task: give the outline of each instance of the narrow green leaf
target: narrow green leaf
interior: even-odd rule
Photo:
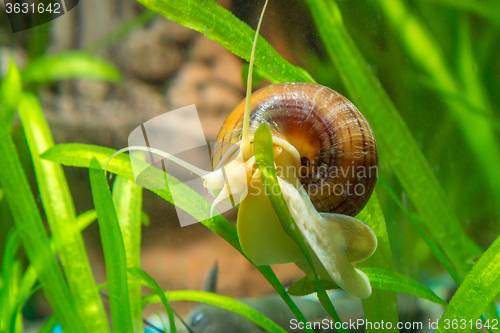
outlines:
[[[372,285],[375,289],[403,293],[431,301],[438,304],[445,306],[448,304],[440,298],[426,286],[402,274],[390,270],[378,268],[367,267],[363,267],[359,269],[364,272],[369,278]]]
[[[25,82],[32,83],[47,83],[58,80],[79,79],[86,79],[101,80],[113,82],[120,82],[121,76],[118,70],[109,62],[99,57],[80,51],[69,51],[53,55],[41,56],[30,63],[28,67],[22,72],[22,77]]]
[[[440,4],[463,11],[468,11],[472,13],[477,14],[488,20],[493,24],[500,28],[500,4],[496,1],[464,0],[456,0],[452,1],[444,0],[421,0],[429,3],[433,3]]]
[[[65,144],[54,146],[42,155],[42,158],[65,165],[89,168],[92,157],[96,157],[101,165],[104,165],[110,156],[116,151],[111,149],[97,146],[81,144]],[[209,203],[191,189],[179,183],[175,185],[180,190],[181,186],[184,191],[176,200],[175,204],[179,207],[187,212],[195,218],[202,216],[211,209]],[[211,219],[200,222],[223,238],[241,253],[241,251],[236,229],[233,225],[220,215],[218,215]],[[109,162],[107,171],[115,173],[131,181],[135,181],[131,167],[129,156],[122,154],[117,156]],[[158,170],[157,172],[148,172],[147,178],[140,179],[144,185],[152,185],[156,186],[159,182],[164,183],[164,173]],[[163,190],[150,190],[167,201],[174,204],[168,187]],[[138,165],[144,164],[144,168],[148,166],[145,162],[137,159],[134,163]],[[173,181],[174,177],[168,176]]]
[[[489,303],[493,301],[495,297],[500,291],[500,237],[498,237],[483,255],[479,259],[462,283],[450,301],[448,306],[440,321],[439,329],[435,332],[464,332],[468,331],[467,327],[463,328],[459,326],[457,329],[447,329],[443,326],[448,319],[451,322],[455,321],[475,319],[479,318],[487,307]]]
[[[167,313],[169,319],[170,327],[170,332],[176,333],[176,329],[173,312],[168,300],[163,291],[158,284],[148,273],[141,269],[137,267],[129,267],[128,272],[136,277],[140,280],[154,292],[160,299]],[[139,304],[142,308],[140,301]]]
[[[190,1],[178,0],[137,0],[143,5],[153,11],[186,27],[202,33],[207,37],[217,42],[238,56],[249,62],[255,32],[246,24],[236,17],[230,12],[212,0],[194,0]],[[269,43],[260,37],[256,45],[255,66],[261,69],[266,78],[274,82],[300,81],[309,82],[314,81],[307,72],[300,68],[291,65],[279,55]]]
[[[377,249],[373,255],[367,259],[357,264],[358,269],[371,267],[385,269],[390,271],[394,271],[393,259],[384,216],[378,202],[376,192],[374,192],[371,198],[365,207],[357,217],[371,228],[377,237]],[[383,321],[392,323],[392,327],[389,331],[399,332],[397,325],[399,321],[398,314],[398,301],[396,292],[389,290],[382,290],[378,289],[373,291],[369,298],[362,300],[363,307],[366,320],[372,322],[379,322]],[[378,331],[372,327],[365,329],[368,333]],[[373,283],[369,276],[372,287]]]
[[[266,190],[271,201],[273,207],[279,219],[284,230],[295,242],[299,246],[314,274],[318,292],[318,297],[321,303],[330,316],[337,322],[341,321],[323,286],[317,273],[310,253],[306,243],[289,211],[285,201],[281,193],[280,186],[277,179],[273,156],[273,144],[271,132],[267,124],[263,123],[256,131],[254,137],[254,145],[253,145],[256,162]],[[343,327],[338,331],[346,331]]]
[[[0,124],[0,167],[0,183],[13,216],[17,227],[20,231],[20,237],[29,260],[38,276],[45,295],[54,312],[59,316],[62,326],[69,332],[86,332],[85,327],[76,310],[74,300],[71,296],[53,253],[33,196],[30,191],[29,186],[24,174],[13,143],[8,131],[4,125]]]
[[[114,183],[112,194],[124,243],[127,267],[140,267],[141,224],[142,200],[142,189],[134,183],[122,177],[117,176]],[[139,280],[128,278],[128,284],[130,301],[135,332],[139,332],[143,329],[141,299],[141,285]]]
[[[37,276],[35,271],[33,265],[29,265],[26,270],[21,280],[19,292],[18,297],[25,300],[31,292],[37,280]],[[76,220],[76,224],[79,232],[83,230],[94,221],[98,218],[95,210],[90,210],[77,216]],[[53,239],[50,239],[50,247],[54,253],[58,253],[58,249],[56,248],[56,244]]]
[[[108,290],[108,295],[110,304],[113,330],[117,332],[134,332],[131,311],[131,307],[128,292],[126,258],[124,244],[113,202],[104,174],[97,159],[93,158],[90,163],[90,179],[94,204],[97,213],[100,232],[106,267]]]
[[[461,280],[457,273],[451,265],[446,257],[432,239],[429,238],[424,232],[411,213],[407,210],[394,192],[385,181],[383,178],[379,177],[378,180],[388,192],[390,197],[395,201],[398,206],[405,214],[412,223],[439,262],[443,266],[453,279],[457,286],[461,285]]]
[[[44,208],[56,248],[67,278],[69,290],[75,299],[78,312],[82,318],[86,318],[85,326],[89,332],[98,332],[109,331],[106,314],[97,290],[83,240],[75,222],[76,216],[73,200],[61,165],[40,159],[39,154],[54,145],[54,141],[40,105],[36,97],[30,93],[24,93],[19,103],[19,113],[32,159],[38,186]]]
[[[316,283],[312,280],[306,276],[302,278],[297,281],[291,286],[287,289],[288,294],[292,296],[296,296],[300,297],[309,295],[317,292]],[[326,290],[341,289],[335,282],[331,281],[323,281],[324,288]]]
[[[22,92],[22,86],[21,75],[16,65],[13,60],[9,56],[9,65],[7,73],[0,85],[0,112],[1,118],[6,125],[10,128],[12,123],[17,105]]]
[[[0,288],[0,332],[6,331],[14,310],[14,306],[18,291],[18,287],[19,281],[16,280],[16,269],[21,268],[15,265],[16,261],[16,252],[18,251],[20,243],[19,236],[19,231],[12,229],[7,234],[4,254],[1,262],[2,264],[0,274],[0,279],[2,282],[2,288]]]
[[[286,331],[266,317],[250,307],[240,302],[229,297],[224,296],[208,292],[198,291],[168,291],[168,297],[170,301],[189,301],[200,302],[213,305],[230,311],[238,314],[250,320],[258,325],[268,332],[285,333]],[[150,304],[161,302],[160,301],[159,297],[155,294],[144,296],[142,302]]]
[[[365,273],[369,279],[373,289],[381,291],[388,291],[396,293],[402,293],[428,300],[435,303],[445,306],[447,306],[447,303],[437,296],[434,292],[424,285],[404,275],[390,270],[378,268],[366,267],[360,267],[359,269]],[[305,296],[317,292],[315,282],[308,278],[304,277],[298,281],[289,288],[288,293],[293,296]],[[340,289],[334,282],[330,282],[324,285],[326,289]]]
[[[51,333],[56,325],[58,324],[58,318],[55,314],[47,319],[42,327],[38,332],[39,333]]]
[[[336,65],[342,79],[357,107],[362,111],[372,127],[377,137],[377,142],[380,152],[391,164],[391,168],[395,173],[412,201],[418,209],[429,232],[448,257],[460,275],[465,276],[470,268],[469,260],[475,256],[481,253],[480,249],[466,236],[453,210],[433,173],[417,145],[408,128],[355,45],[344,26],[339,9],[334,1],[316,0],[307,0],[314,20],[330,57]]]

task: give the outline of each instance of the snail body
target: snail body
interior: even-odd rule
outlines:
[[[352,103],[330,88],[310,83],[285,83],[266,87],[253,94],[248,108],[243,102],[227,117],[218,135],[218,145],[213,153],[213,164],[216,170],[229,165],[228,179],[243,179],[247,186],[239,208],[237,226],[241,246],[246,255],[257,265],[266,265],[293,262],[311,277],[312,272],[297,244],[286,234],[265,190],[253,154],[253,135],[259,126],[265,123],[269,126],[273,140],[273,155],[281,192],[296,224],[312,251],[316,268],[322,279],[335,281],[340,287],[359,298],[367,298],[371,293],[370,283],[365,274],[350,265],[368,258],[376,249],[377,241],[373,231],[363,223],[353,217],[364,207],[373,191],[377,175],[378,156],[375,138],[366,120]],[[245,155],[244,140],[245,113],[248,113],[248,134],[249,150]],[[216,201],[230,196],[230,191],[219,191]],[[240,158],[231,161],[231,156]],[[234,147],[239,147],[238,154]],[[237,174],[232,170],[240,170]]]
[[[284,83],[266,87],[252,94],[250,110],[250,133],[254,133],[262,123],[267,123],[273,136],[289,143],[298,151],[300,157],[298,175],[315,208],[319,212],[343,214],[353,216],[357,215],[365,205],[373,191],[377,177],[378,157],[376,141],[368,122],[351,102],[338,93],[327,87],[311,83]],[[241,141],[245,106],[243,101],[226,119],[222,126],[217,139],[220,144],[213,154],[213,166],[216,167],[229,146]]]

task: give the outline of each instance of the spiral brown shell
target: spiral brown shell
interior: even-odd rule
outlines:
[[[367,121],[354,105],[343,96],[327,87],[310,83],[284,83],[265,87],[251,95],[250,133],[254,133],[262,123],[267,123],[273,136],[286,140],[297,149],[301,157],[300,180],[318,212],[336,213],[354,216],[361,211],[371,196],[376,182],[378,167],[378,155],[375,137]],[[224,144],[213,152],[213,166],[217,165],[229,145],[225,143],[235,143],[241,140],[243,118],[245,105],[244,100],[226,119],[218,135],[217,141]]]

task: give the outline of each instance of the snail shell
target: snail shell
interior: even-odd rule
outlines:
[[[250,113],[250,133],[254,133],[262,123],[267,123],[273,136],[285,140],[297,149],[301,157],[300,180],[317,211],[355,216],[361,211],[369,199],[376,183],[378,163],[378,155],[375,137],[367,121],[355,106],[343,96],[327,87],[310,83],[285,83],[268,86],[252,94]],[[217,165],[231,145],[241,140],[242,134],[242,125],[245,106],[244,100],[226,119],[218,135],[217,142],[222,143],[215,148],[213,156],[213,166]]]

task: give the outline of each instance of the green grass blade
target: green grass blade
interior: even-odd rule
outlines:
[[[176,329],[173,311],[165,294],[156,281],[147,273],[143,270],[137,267],[129,267],[128,272],[136,277],[152,290],[160,299],[167,313],[169,319],[170,327],[170,333],[176,333]],[[140,301],[138,305],[142,307]]]
[[[401,293],[427,300],[447,307],[447,303],[439,297],[430,289],[426,286],[404,275],[391,270],[371,267],[361,267],[357,267],[368,276],[373,289],[380,291],[385,291],[397,293]],[[289,288],[288,293],[293,296],[303,296],[311,294],[317,291],[315,282],[306,277],[304,277],[298,281]],[[328,289],[340,289],[334,282],[328,282],[325,287]],[[390,317],[383,318],[385,322]]]
[[[458,289],[450,301],[448,306],[440,321],[440,328],[435,332],[465,332],[470,330],[470,325],[468,329],[460,327],[456,329],[444,329],[445,320],[459,320],[465,319],[466,321],[478,319],[487,307],[489,303],[493,301],[495,297],[500,291],[500,238],[499,236],[483,255],[479,259]]]
[[[468,0],[456,0],[452,1],[444,0],[421,0],[426,2],[440,4],[463,11],[468,11],[475,14],[479,15],[488,20],[493,24],[500,28],[500,3],[494,0],[492,1]]]
[[[2,287],[0,289],[0,332],[7,331],[8,325],[14,310],[14,306],[18,291],[19,286],[19,282],[16,278],[16,269],[20,269],[19,264],[16,259],[16,252],[18,251],[20,243],[19,236],[19,232],[12,228],[7,235],[6,240],[5,247],[0,274],[0,279],[2,283]]]
[[[72,197],[61,165],[40,159],[39,154],[55,144],[37,98],[32,93],[24,93],[21,98],[18,109],[32,159],[38,186],[50,229],[67,279],[70,292],[75,299],[78,312],[82,318],[86,318],[85,325],[89,332],[102,332],[109,328],[106,314],[96,287],[83,240],[75,220],[76,216]]]
[[[9,56],[9,65],[7,73],[0,85],[0,112],[1,118],[5,124],[9,127],[11,126],[14,116],[16,108],[22,92],[22,86],[21,75],[18,69],[13,60]]]
[[[111,149],[97,146],[81,144],[64,144],[62,145],[56,145],[43,154],[43,158],[55,162],[70,166],[84,167],[89,168],[92,157],[96,157],[101,165],[104,165],[110,156],[116,151]],[[210,209],[210,205],[200,196],[197,193],[186,186],[183,186],[184,192],[176,200],[176,205],[190,214],[195,218],[202,216]],[[205,220],[200,222],[223,238],[241,253],[241,249],[236,230],[234,226],[220,215],[211,219]],[[131,181],[135,181],[131,167],[129,156],[122,154],[117,156],[109,162],[107,171],[118,174],[122,177]],[[147,178],[141,179],[144,185],[152,184],[156,186],[159,182],[164,183],[164,173],[160,171],[156,172],[149,172]],[[160,190],[150,190],[167,201],[173,204],[171,193],[168,189]],[[137,159],[136,164],[140,165],[145,162]],[[170,176],[168,178],[174,180],[174,177]],[[182,184],[176,184],[177,187],[182,186]]]
[[[53,55],[41,56],[30,63],[26,69],[22,73],[22,78],[24,82],[31,83],[47,83],[58,80],[79,79],[84,79],[101,80],[113,82],[121,82],[121,75],[114,65],[101,58],[82,51],[69,51]]]
[[[261,327],[267,332],[284,333],[286,332],[282,328],[272,321],[252,308],[240,302],[229,297],[224,296],[208,292],[198,291],[168,291],[168,297],[170,301],[189,301],[200,302],[213,305],[230,311],[238,314],[250,320]],[[160,302],[159,297],[155,294],[151,295],[148,295],[143,298],[143,302],[151,304]]]
[[[103,165],[115,151],[111,149],[96,146],[81,144],[64,144],[62,145],[56,145],[43,154],[42,158],[69,166],[84,167],[89,168],[92,157],[96,157]],[[220,236],[244,256],[239,241],[236,229],[233,225],[220,215],[208,220],[201,221],[205,226]],[[257,266],[257,268],[271,284],[300,321],[305,322],[305,318],[283,287],[272,270],[269,266]],[[194,217],[199,214],[198,207],[210,208],[209,204],[195,192],[185,186],[185,191],[176,204]],[[122,154],[117,156],[108,163],[108,171],[115,173],[128,180],[134,181],[133,175],[130,162],[130,157]],[[167,201],[173,204],[172,198],[168,189],[164,190],[150,190]],[[146,185],[149,180],[153,185],[159,180],[163,181],[164,176],[161,171],[159,175],[147,174],[152,178],[156,176],[156,179],[143,179]],[[134,163],[145,163],[139,160]],[[174,179],[171,175],[168,179]]]
[[[470,268],[469,260],[481,253],[480,249],[466,236],[453,210],[428,164],[406,125],[391,101],[370,69],[352,40],[343,24],[341,14],[334,1],[314,0],[306,0],[325,46],[353,100],[369,121],[377,137],[377,141],[380,152],[391,164],[391,168],[395,173],[412,201],[419,211],[426,226],[434,239],[448,257],[460,275],[466,276]]]
[[[195,0],[191,1],[177,0],[137,0],[143,5],[153,11],[186,27],[202,33],[207,37],[219,43],[238,56],[249,62],[255,31],[227,10],[212,0]],[[256,45],[255,66],[261,69],[266,78],[274,82],[301,81],[310,82],[314,81],[307,72],[300,68],[291,65],[282,58],[264,38],[260,38]]]
[[[412,223],[438,261],[443,266],[453,279],[457,286],[461,285],[461,280],[460,278],[446,257],[432,239],[427,236],[421,228],[419,224],[411,213],[407,210],[394,192],[385,181],[383,178],[379,177],[378,180],[383,186],[386,190],[391,198],[395,201],[398,206],[405,214]]]
[[[74,301],[70,294],[55,257],[53,253],[33,196],[31,192],[16,152],[13,142],[4,124],[0,124],[0,153],[2,157],[0,161],[0,182],[17,227],[20,231],[20,237],[29,260],[37,273],[45,295],[54,312],[58,315],[63,328],[70,332],[86,332],[85,327],[77,313]]]
[[[359,268],[369,277],[374,289],[403,293],[428,300],[441,305],[445,306],[448,304],[440,298],[426,286],[402,274],[387,269],[368,267]]]
[[[141,224],[142,200],[142,189],[133,182],[119,176],[117,176],[114,183],[112,194],[125,248],[126,261],[127,267],[140,267]],[[135,332],[143,331],[141,299],[141,286],[140,281],[133,279],[128,279],[129,296]]]
[[[318,292],[318,297],[321,303],[330,316],[337,322],[341,321],[323,286],[317,273],[308,247],[301,233],[289,211],[285,201],[281,193],[280,186],[277,179],[275,166],[274,165],[272,136],[269,128],[267,124],[263,123],[256,131],[254,137],[254,150],[256,163],[260,172],[264,186],[274,209],[279,219],[284,230],[295,242],[299,246],[314,274]],[[339,331],[346,331],[343,327]],[[274,189],[280,189],[277,191]]]
[[[110,304],[113,330],[117,332],[134,332],[131,311],[131,307],[128,292],[126,258],[124,244],[112,198],[104,173],[97,159],[93,158],[90,163],[90,181],[95,209],[97,213],[102,245],[105,259],[108,289],[108,295]]]
[[[366,267],[383,268],[393,272],[394,268],[391,249],[384,216],[379,205],[377,198],[375,191],[365,207],[356,218],[362,221],[370,227],[377,237],[377,249],[373,255],[367,259],[357,264],[358,268]],[[398,301],[396,292],[378,289],[373,291],[369,298],[362,300],[365,319],[371,322],[379,322],[383,321],[392,323],[392,327],[391,331],[399,332],[397,325],[399,321],[398,314]],[[377,330],[372,327],[367,329],[367,332],[374,332]],[[370,277],[370,283],[374,283]]]
[[[57,316],[53,315],[47,319],[42,327],[38,332],[39,333],[51,333],[56,325],[58,324],[58,320],[59,321]]]

